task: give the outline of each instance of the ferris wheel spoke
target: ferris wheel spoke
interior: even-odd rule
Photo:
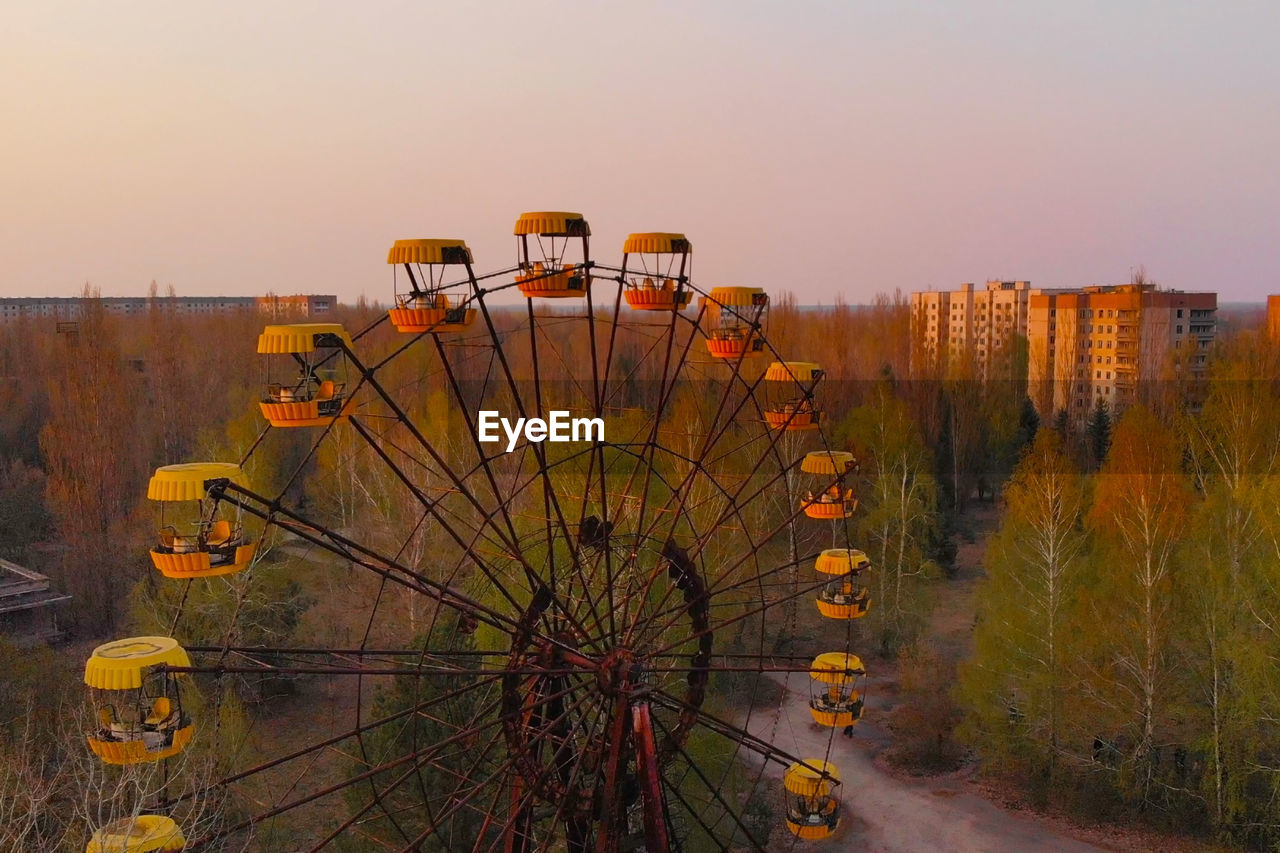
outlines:
[[[738,498],[746,484],[741,487],[724,511],[707,529],[707,533],[696,543],[692,550],[695,555],[700,553],[707,543],[712,532],[729,521],[735,515],[739,516],[739,521],[747,527],[741,518],[742,507],[757,499],[770,487],[785,476],[789,467],[774,475],[743,501]],[[760,537],[761,541],[770,541],[795,521],[804,513],[803,506],[788,506],[787,514],[781,522]],[[744,553],[730,570],[735,569],[751,558],[756,549],[752,548]],[[727,573],[722,572],[722,577]]]
[[[227,500],[243,510],[266,520],[277,514],[283,515],[295,523],[290,529],[294,534],[357,565],[436,600],[441,604],[454,608],[502,630],[507,630],[515,624],[513,619],[401,564],[336,532],[315,524],[299,514],[234,483],[224,482],[211,487],[210,494],[217,493],[219,500]],[[254,502],[271,508],[267,510],[260,509]],[[229,497],[228,492],[236,493],[237,497]]]
[[[807,763],[801,759],[740,727],[718,717],[698,706],[693,706],[662,690],[654,690],[651,695],[654,702],[673,711],[687,710],[695,715],[703,728],[720,735],[758,755],[766,761],[786,766],[792,763]]]
[[[362,375],[362,379],[369,384],[424,450],[461,496],[483,517],[488,518],[490,514],[438,451],[418,428],[394,399],[384,388],[369,369],[365,367],[359,359],[344,342],[339,341],[348,360]],[[411,486],[411,489],[420,500],[425,500],[419,489]],[[379,454],[387,464],[391,464],[389,457],[383,456],[384,451]],[[367,433],[362,433],[367,439]],[[515,543],[508,543],[509,547]]]
[[[495,513],[501,515],[511,529],[508,503],[512,498],[498,499],[499,486],[493,482],[495,510],[491,511],[481,508],[481,502],[472,492],[451,487],[437,487],[442,493],[462,495],[482,519],[482,523],[474,528],[478,538],[484,536],[496,547],[509,554],[513,552],[519,536],[503,529],[494,520]],[[426,471],[431,470],[431,465],[417,458],[394,442],[385,434],[374,433],[364,424],[361,436],[368,443],[376,442],[379,446],[373,449],[423,505],[428,513],[435,515],[448,511],[440,509],[440,500],[433,501],[419,488],[415,488],[401,467],[395,464],[380,445],[385,444],[404,455]],[[489,457],[482,457],[482,461],[462,474],[465,479],[482,470],[488,470]],[[471,528],[470,522],[463,515],[453,512],[453,522],[445,522],[442,518],[442,524]],[[490,538],[484,532],[492,527],[494,537]]]
[[[279,803],[267,811],[254,815],[216,833],[191,842],[194,849],[204,846],[215,840],[239,833],[266,820],[366,781],[376,775],[422,758],[422,753],[409,753],[370,768],[346,779],[322,788],[285,803]],[[485,727],[481,726],[461,731],[440,741],[427,751],[429,757],[443,752],[448,746],[473,735]],[[229,781],[241,778],[248,774],[240,774]],[[318,748],[312,745],[306,753]],[[349,731],[342,738],[351,736]]]
[[[437,352],[445,371],[449,385],[464,419],[467,433],[471,436],[473,447],[479,459],[487,481],[497,504],[508,532],[509,541],[514,542],[519,539],[505,502],[499,499],[501,492],[488,457],[479,441],[479,435],[472,418],[470,409],[466,404],[456,375],[446,353],[442,340],[437,334],[435,341]]]
[[[697,558],[709,537],[718,530],[735,514],[741,515],[736,496],[742,491],[732,495],[714,478],[709,475],[701,462],[692,459],[684,458],[690,469],[684,480],[673,492],[678,496],[676,506],[670,510],[671,522],[666,531],[666,537],[668,541],[677,534],[676,527],[683,521],[692,525],[692,519],[686,517],[684,513],[689,496],[694,492],[693,486],[701,476],[726,501],[727,507],[714,522],[706,527],[701,535],[696,535],[695,540],[697,544],[690,556]],[[643,534],[648,537],[655,537],[657,528],[661,520],[660,514]],[[751,539],[750,526],[739,518],[743,532]],[[747,554],[755,553],[754,542],[749,542],[752,546],[747,550]]]
[[[590,394],[577,375],[578,371],[578,365],[573,365],[568,362],[560,348],[556,346],[554,339],[548,334],[544,324],[540,326],[531,326],[531,335],[540,333],[543,346],[551,352],[562,369],[563,373],[582,399],[593,409],[597,407],[598,399],[598,393],[594,384],[598,380],[593,375],[593,388]],[[591,299],[589,289],[587,297],[588,306],[587,323],[589,330],[595,327],[590,305]],[[541,416],[541,408],[537,413]]]
[[[408,769],[380,788],[376,777],[365,780],[369,786],[373,797],[360,811],[312,849],[319,849],[338,836],[347,828],[357,823],[366,823],[381,819],[377,817],[360,820],[376,807],[395,829],[403,841],[407,841],[409,836],[396,819],[396,815],[413,810],[414,806],[392,809],[385,801],[411,778],[420,778],[422,769],[430,764],[437,774],[445,772],[456,762],[465,761],[473,766],[480,766],[486,761],[489,752],[498,741],[492,737],[484,750],[477,756],[469,743],[496,720],[488,724],[475,727],[460,742],[453,744],[451,751],[437,750],[424,751],[415,749],[409,754],[417,756]],[[422,807],[431,810],[431,800],[424,788],[420,788]],[[484,714],[496,710],[495,705],[485,709]]]
[[[678,359],[674,376],[671,371],[671,357],[675,341],[675,330],[680,313],[673,310],[670,328],[667,334],[662,373],[659,383],[659,401],[652,418],[652,427],[641,458],[641,465],[634,469],[623,494],[629,494],[640,468],[644,468],[645,473],[635,525],[635,530],[647,533],[644,522],[648,501],[652,475],[658,446],[658,433],[668,403],[674,395],[675,380],[686,361],[695,339],[695,335],[689,334]],[[695,327],[705,312],[705,306],[699,309],[698,319],[693,322]],[[647,453],[647,461],[642,457]]]
[[[653,482],[654,468],[657,463],[658,433],[664,411],[675,387],[675,378],[669,376],[672,349],[675,345],[678,311],[672,311],[671,322],[667,330],[667,347],[663,359],[663,374],[659,381],[659,395],[658,408],[653,417],[653,426],[647,443],[637,458],[641,464],[631,468],[632,472],[618,504],[618,516],[622,510],[621,498],[626,497],[635,481],[635,474],[644,466],[644,484],[640,492],[640,505],[636,512],[635,529],[645,536],[644,516],[649,500],[649,490]],[[611,620],[611,628],[616,634],[618,629],[613,620],[614,607],[612,593],[616,580],[612,572],[612,564],[609,564],[609,573],[605,582],[609,591]],[[689,335],[678,357],[676,369],[677,376],[687,358],[695,336]],[[627,593],[622,603],[623,612],[630,613],[632,598],[635,590],[628,585]],[[628,643],[638,615],[624,626],[622,632]],[[655,570],[645,587],[641,603],[648,597],[648,591],[658,574]],[[659,474],[659,480],[670,489],[666,477]],[[684,277],[684,260],[681,260],[681,278]],[[602,493],[604,487],[602,475]],[[620,281],[620,296],[622,285]]]
[[[595,716],[588,734],[587,743],[592,743],[604,735],[605,730],[609,725],[612,719],[607,711],[603,710]],[[581,750],[570,771],[566,787],[571,790],[580,783],[586,764],[587,754],[585,750]],[[549,821],[553,829],[556,824],[565,819],[565,811],[569,801],[566,797],[557,806]],[[620,751],[622,747],[622,741],[610,741],[610,745],[616,751]],[[537,785],[529,784],[529,792],[524,796],[529,797],[535,789]],[[548,841],[554,839],[554,829],[546,835]],[[527,805],[532,805],[530,800]],[[544,849],[544,845],[538,849]]]
[[[764,845],[756,838],[754,833],[743,823],[737,812],[723,797],[720,792],[720,786],[713,783],[702,771],[698,764],[688,753],[680,743],[676,741],[676,749],[687,767],[701,783],[723,810],[725,814],[729,815],[750,844],[757,850],[765,850]],[[668,783],[668,787],[685,806],[689,813],[699,824],[710,839],[724,850],[730,849],[718,840],[715,829],[707,825],[700,817],[701,810],[690,805],[680,792],[681,786]],[[669,737],[670,733],[660,719],[655,717],[655,721],[660,729]]]
[[[457,525],[449,523],[442,515],[435,502],[421,492],[408,476],[404,474],[375,439],[356,418],[350,417],[350,422],[357,432],[375,451],[419,501],[427,512],[433,515],[440,523],[442,527],[462,550],[463,555],[470,557],[474,565],[482,572],[513,607],[520,608],[519,603],[506,587],[498,581],[484,561],[479,559],[474,548],[475,542],[468,544],[458,532]],[[532,579],[533,570],[525,563],[527,571]],[[415,573],[420,580],[424,577]],[[504,543],[507,547],[511,547],[510,543]]]
[[[564,542],[573,541],[563,510],[551,482],[545,445],[538,443],[532,447],[542,482],[546,538],[549,545],[553,540],[553,524],[558,523]],[[531,360],[533,375],[535,416],[542,417],[544,412],[542,390],[541,367],[538,355],[538,331],[532,298],[528,298],[527,303]],[[547,582],[554,598],[558,583],[554,549],[549,549],[548,556]],[[569,556],[574,569],[581,577],[582,571],[576,548],[569,548]]]
[[[691,491],[688,487],[693,481],[696,475],[707,471],[706,458],[712,449],[721,439],[730,426],[736,419],[744,403],[740,401],[729,417],[723,420],[719,429],[713,433],[709,433],[697,460],[691,460],[693,466],[677,493],[678,499],[671,517],[672,521],[668,529],[668,535],[672,535]],[[737,491],[731,494],[724,490],[731,506],[735,510],[750,479],[744,479],[738,487]],[[731,510],[726,510],[725,514],[706,528],[708,536],[727,520]],[[733,383],[726,383],[725,392],[720,401],[721,411],[728,396]],[[770,485],[779,478],[776,474],[770,481],[759,489],[752,498],[759,496]],[[651,529],[648,535],[654,535]],[[714,483],[715,478],[708,478]]]
[[[604,604],[611,633],[617,630],[614,606],[612,550],[610,539],[610,532],[613,524],[608,511],[609,502],[603,440],[594,442],[584,479],[585,490],[578,518],[579,539],[581,538],[589,507],[593,472],[599,467],[599,489],[598,502],[602,517],[599,522],[603,537],[603,556],[605,564]],[[587,287],[588,327],[591,361],[593,396],[592,400],[593,414],[597,417],[603,417],[604,399],[617,331],[622,292],[622,285],[620,281],[615,300],[607,353],[602,377],[600,363],[592,288]],[[599,614],[594,601],[590,604],[592,613],[599,622]],[[600,561],[598,557],[589,580],[593,581]],[[585,582],[584,591],[590,601],[590,582]]]
[[[777,574],[792,570],[814,557],[810,555],[749,575],[727,586],[711,585],[707,591],[709,597],[720,598],[727,594],[753,587],[763,590],[765,579]],[[642,634],[640,642],[654,639],[674,627],[674,620],[684,612],[684,608],[677,606],[655,613],[649,622],[646,632]],[[722,574],[716,584],[722,584],[738,566],[734,566]],[[766,606],[772,606],[778,602],[770,600]],[[720,626],[712,625],[712,631],[717,630]],[[823,579],[818,588],[829,581]],[[725,606],[712,603],[712,607]],[[787,600],[794,596],[788,596]]]
[[[465,757],[470,766],[480,766],[485,762],[489,754],[498,743],[499,738],[492,738],[478,756],[473,755],[464,742],[462,752],[445,755],[429,755],[416,762],[407,770],[389,783],[381,792],[382,798],[391,793],[411,778],[420,776],[422,769],[430,763],[437,772],[446,772],[452,760]],[[313,852],[324,846],[378,805],[393,824],[404,841],[409,841],[409,836],[398,825],[389,811],[381,805],[380,798],[367,804],[343,825],[335,830],[323,841],[314,848]],[[430,800],[424,789],[422,802],[430,814]],[[490,712],[497,709],[496,703],[486,711]],[[463,779],[467,777],[458,776]]]
[[[495,352],[520,417],[529,417],[526,407],[510,364],[501,346],[501,340],[484,299],[484,291],[477,291],[476,296],[491,337],[495,345]],[[544,448],[540,444],[533,447],[533,452],[540,474],[544,480],[544,505],[548,508],[545,514],[547,539],[551,541],[552,518],[550,508],[555,508],[555,519],[566,542],[572,541],[567,522],[545,476],[548,465]],[[530,321],[530,344],[533,354],[532,362],[534,370],[535,403],[538,416],[542,415],[542,407],[539,365],[536,353],[537,334],[531,298],[527,302]],[[550,564],[546,581],[554,596],[556,581],[555,567],[553,559]],[[584,255],[584,260],[589,273],[589,261]],[[570,551],[572,557],[576,562],[576,552]]]
[[[566,790],[575,790],[586,755],[585,749],[580,748],[574,764],[568,768],[558,765],[546,768],[532,780],[523,778],[523,773],[517,769],[510,787],[511,805],[507,821],[503,823],[490,848],[494,849],[499,842],[503,842],[509,850],[528,849],[527,845],[532,839],[532,806],[544,776],[554,770],[558,773]],[[599,711],[593,715],[590,710],[597,703],[589,702],[587,712],[581,716],[579,724],[586,736],[582,746],[592,743],[602,732],[602,721],[607,716]],[[482,838],[477,838],[474,850],[478,850]],[[553,825],[559,818],[560,811],[552,820]],[[583,724],[581,720],[590,718],[590,723]],[[511,835],[519,831],[519,836]]]
[[[438,816],[432,819],[431,825],[402,849],[401,853],[406,853],[417,848],[440,828],[442,824],[470,802],[471,797],[514,769],[519,759],[519,755],[513,755],[504,760],[494,771],[486,776],[479,782],[463,791],[463,783],[473,781],[469,775],[460,777],[462,781],[453,790],[446,799],[454,803]],[[530,734],[539,739],[547,735],[561,719],[573,713],[583,704],[594,697],[588,695],[567,706],[557,717],[543,724]]]
[[[570,817],[565,814],[566,808],[570,801],[567,797],[560,801],[549,821],[552,828],[546,835],[546,841],[537,849],[544,850],[555,840],[554,826],[563,822],[565,826],[566,843],[570,850],[579,849],[585,852],[590,830],[586,819],[579,817]],[[567,789],[572,790],[581,783],[588,753],[586,749],[580,749],[572,764],[561,772],[563,783]],[[602,736],[609,721],[609,714],[603,711],[595,716],[590,726],[589,735],[583,746]],[[609,831],[607,828],[600,832],[601,838],[607,837]]]
[[[708,839],[723,853],[732,853],[729,847],[717,838],[714,829],[706,824],[700,814],[700,810],[694,807],[683,795],[678,786],[664,783],[664,788],[676,798],[684,809],[684,813],[690,816],[703,832]]]
[[[748,439],[749,443],[764,437],[768,437],[768,444],[765,452],[772,456],[782,470],[789,472],[793,466],[798,465],[800,459],[783,459],[778,445],[789,437],[788,430],[769,428],[763,436],[758,435]],[[742,384],[744,391],[742,402],[743,406],[749,399],[753,404],[755,418],[761,422],[766,422],[764,409],[756,392],[760,384],[768,374],[763,374],[752,383],[748,384],[744,378],[735,371],[732,381],[736,380]],[[791,499],[788,479],[787,499]],[[808,390],[811,394],[816,384]],[[735,452],[740,449],[734,449],[729,452]]]
[[[824,579],[811,584],[807,584],[787,593],[779,598],[757,606],[753,606],[743,612],[727,617],[718,623],[714,623],[704,630],[686,638],[682,638],[678,643],[665,646],[651,653],[656,656],[667,653],[685,642],[704,636],[711,636],[727,627],[750,618],[761,615],[771,609],[791,600],[812,594],[821,588],[828,581]]]
[[[481,682],[450,692],[356,727],[352,729],[222,778],[192,791],[188,791],[168,800],[173,805],[264,772],[319,751],[331,748],[346,740],[359,737],[365,733],[423,712],[436,704],[454,699],[486,683],[492,684],[499,681],[499,675],[489,675]]]

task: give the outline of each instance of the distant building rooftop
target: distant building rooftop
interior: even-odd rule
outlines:
[[[108,314],[129,316],[145,314],[153,310],[182,314],[206,314],[256,310],[273,318],[299,317],[306,318],[321,317],[330,313],[338,304],[335,295],[300,294],[290,295],[269,294],[265,296],[177,296],[95,297]],[[45,318],[63,321],[80,319],[85,297],[0,297],[0,322],[22,318]]]
[[[59,627],[55,605],[70,600],[70,596],[52,591],[47,576],[0,558],[0,635],[19,645],[29,645],[40,642],[56,642],[64,638],[65,634]]]

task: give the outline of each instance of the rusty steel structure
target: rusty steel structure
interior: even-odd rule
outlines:
[[[212,636],[186,646],[192,665],[168,669],[203,679],[261,675],[356,679],[354,717],[348,726],[276,755],[266,752],[201,788],[169,798],[164,807],[287,772],[295,779],[189,842],[188,849],[223,849],[291,811],[331,803],[334,817],[296,849],[317,851],[355,839],[362,849],[500,851],[504,853],[783,849],[797,840],[750,812],[751,803],[780,801],[780,769],[803,761],[768,742],[780,699],[758,708],[752,698],[777,694],[771,680],[809,671],[812,652],[779,653],[802,600],[814,597],[831,578],[798,572],[824,547],[848,546],[848,516],[815,524],[794,486],[804,450],[829,450],[822,430],[770,428],[759,354],[781,359],[768,340],[762,291],[722,300],[692,281],[689,243],[680,235],[633,235],[619,267],[592,260],[585,219],[558,226],[542,214],[518,235],[518,265],[479,275],[465,246],[438,253],[461,271],[447,302],[428,288],[444,279],[408,269],[413,290],[400,304],[401,323],[423,331],[395,332],[386,316],[350,336],[318,333],[308,371],[344,363],[346,399],[326,425],[313,425],[305,458],[272,492],[227,479],[207,483],[209,498],[257,522],[265,534],[311,545],[373,579],[374,597],[349,603],[367,624],[361,641],[341,648],[254,646]],[[316,453],[342,430],[362,464],[376,468],[412,520],[392,543],[324,522],[297,500],[296,484]],[[512,454],[477,440],[476,411],[486,407],[537,418],[555,406],[606,420],[609,439],[566,445],[525,442]],[[424,615],[412,643],[393,648],[378,642],[399,619],[391,602],[409,598]],[[308,768],[337,750],[346,758],[323,783],[308,784]],[[268,425],[240,463],[251,473],[254,456],[272,453],[277,429]],[[368,685],[398,686],[399,705],[372,706]],[[841,622],[822,648],[849,649],[854,622]],[[801,414],[813,411],[816,376],[796,385]],[[647,251],[674,255],[669,268],[635,270]],[[425,411],[420,399],[429,385],[448,410]],[[708,311],[727,332],[709,349]],[[525,303],[517,311],[497,297],[518,288]],[[173,616],[175,630],[186,620],[186,593]],[[846,484],[836,475],[818,486],[841,492]],[[413,557],[409,545],[425,537],[431,546]]]

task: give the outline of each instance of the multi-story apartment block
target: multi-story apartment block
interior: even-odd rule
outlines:
[[[973,367],[977,376],[990,377],[995,356],[1008,351],[1018,337],[1025,337],[1028,332],[1028,309],[1030,296],[1040,291],[1032,290],[1028,281],[988,281],[984,290],[979,290],[971,283],[963,284],[959,290],[913,293],[911,299],[912,372],[918,376],[941,376],[951,366],[961,363]]]
[[[306,318],[323,317],[330,313],[337,304],[337,296],[304,294],[283,296],[269,294],[264,297],[255,297],[253,301],[260,313],[268,314],[277,319],[286,319],[291,317]]]
[[[1266,326],[1268,336],[1272,342],[1280,343],[1280,295],[1268,295],[1266,304],[1267,312]]]
[[[102,308],[110,315],[131,316],[144,314],[154,309],[181,314],[205,314],[252,310],[278,319],[323,317],[329,314],[338,303],[335,295],[298,295],[284,296],[268,295],[264,297],[240,296],[186,297],[172,296],[136,297],[101,297]],[[0,322],[22,318],[74,321],[80,318],[83,302],[82,297],[21,297],[17,298],[0,298]]]
[[[1031,295],[1027,330],[1029,357],[1028,392],[1042,418],[1051,418],[1063,410],[1074,425],[1083,425],[1098,402],[1102,401],[1118,413],[1136,400],[1140,383],[1201,374],[1216,332],[1217,294],[1158,289],[1152,284],[1130,284],[1066,290],[1047,290]]]

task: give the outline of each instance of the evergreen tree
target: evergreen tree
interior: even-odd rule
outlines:
[[[1096,470],[1100,467],[1107,455],[1111,440],[1111,422],[1110,409],[1106,401],[1099,399],[1092,411],[1086,428],[1087,446],[1088,456],[1091,469]]]

